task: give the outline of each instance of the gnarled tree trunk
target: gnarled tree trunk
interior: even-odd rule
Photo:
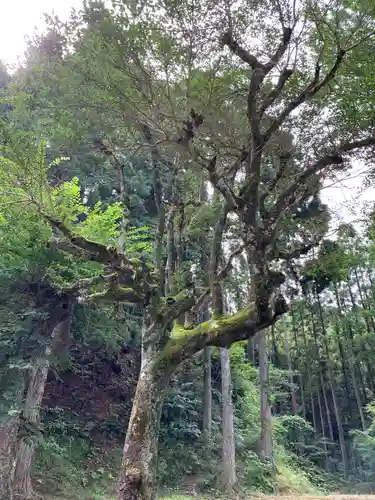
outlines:
[[[8,398],[0,400],[0,500],[13,500],[13,480],[16,450],[17,446],[17,439],[19,424],[19,412],[21,407],[24,394],[25,382],[24,376],[17,369],[11,375],[5,376],[1,382],[7,385],[7,386]],[[10,392],[9,385],[13,386]],[[8,384],[10,379],[13,384]]]
[[[0,423],[0,500],[12,500],[13,498],[12,481],[14,465],[15,453],[18,428],[18,416],[9,416],[7,419]]]
[[[132,410],[125,441],[123,458],[117,496],[117,500],[153,500],[156,496],[156,482],[155,474],[157,466],[158,440],[161,411],[169,379],[171,373],[166,373],[163,367],[156,368],[155,360],[150,360],[142,364]]]
[[[14,492],[16,497],[23,500],[33,498],[33,490],[31,480],[31,471],[32,463],[37,443],[36,436],[26,435],[19,443],[16,459],[16,464],[14,476]],[[37,428],[39,424],[40,408],[48,372],[49,364],[49,354],[48,350],[45,357],[37,361],[31,372],[28,383],[28,388],[22,418],[26,419],[28,423]]]
[[[155,328],[155,332],[150,332],[145,325],[143,331],[142,360],[140,372],[125,441],[120,475],[117,494],[117,500],[155,500],[157,487],[155,474],[157,469],[158,443],[161,412],[170,377],[173,372],[173,366],[169,366],[167,362],[161,362],[157,349],[158,345],[155,339],[159,339],[164,335]],[[148,323],[147,317],[144,325]]]

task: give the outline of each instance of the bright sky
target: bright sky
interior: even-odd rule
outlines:
[[[81,0],[2,0],[0,7],[0,17],[3,21],[0,32],[0,59],[11,65],[15,64],[22,55],[25,48],[25,36],[31,36],[35,28],[39,30],[43,28],[43,13],[56,14],[63,20],[67,18],[72,7],[78,7],[82,4]],[[335,213],[337,217],[346,221],[360,219],[363,214],[364,204],[375,202],[375,188],[365,190],[361,189],[362,182],[358,174],[361,168],[357,166],[350,179],[323,190],[323,199]]]
[[[2,19],[2,24],[0,32],[0,59],[10,64],[15,64],[19,56],[22,56],[25,48],[25,35],[32,35],[35,27],[39,29],[43,27],[43,13],[51,14],[53,12],[63,19],[67,18],[71,8],[79,6],[82,2],[78,0],[3,0],[0,5],[0,19]]]

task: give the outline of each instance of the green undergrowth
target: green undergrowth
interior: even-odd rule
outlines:
[[[35,486],[46,500],[58,500],[63,499],[78,500],[105,500],[113,494],[117,480],[117,472],[119,468],[121,456],[121,448],[110,443],[104,449],[93,441],[84,436],[80,436],[78,430],[71,423],[69,434],[49,436],[40,447],[33,473]]]
[[[259,458],[257,451],[260,437],[258,371],[248,363],[244,363],[243,348],[236,346],[231,349],[236,446],[237,477],[238,483],[234,492],[236,497],[248,498],[257,493],[271,494],[275,492],[282,494],[322,494],[341,489],[337,477],[323,471],[322,447],[310,424],[301,418],[293,416],[274,417],[273,423],[277,468],[277,476],[273,479],[269,466]],[[190,493],[189,484],[196,483],[195,491],[209,499],[221,497],[219,483],[222,439],[221,418],[219,355],[215,350],[213,356],[213,403],[212,412],[213,422],[211,443],[209,447],[202,442],[201,422],[203,383],[202,367],[199,359],[194,359],[185,364],[171,379],[170,390],[166,398],[161,419],[158,478],[163,498],[181,500],[186,497],[183,493]],[[121,457],[124,436],[114,424],[117,420],[112,412],[93,429],[88,415],[74,414],[69,407],[48,413],[49,417],[43,419],[45,423],[45,439],[38,451],[33,476],[38,489],[47,499],[92,500],[109,500],[114,497]]]

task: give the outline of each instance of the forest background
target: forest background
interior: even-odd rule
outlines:
[[[1,499],[30,498],[36,493],[71,498],[106,498],[116,491],[123,447],[133,402],[143,403],[134,396],[142,360],[148,357],[144,310],[162,304],[163,332],[168,331],[167,348],[159,336],[156,350],[180,357],[168,381],[169,389],[162,404],[157,473],[158,489],[190,494],[285,492],[372,491],[375,479],[374,393],[375,308],[373,212],[371,204],[350,224],[339,223],[322,200],[322,188],[352,175],[353,162],[361,172],[362,187],[373,185],[374,105],[374,8],[370,2],[218,2],[158,2],[86,3],[65,22],[48,17],[46,31],[29,42],[24,63],[13,72],[1,66],[0,249],[0,389],[1,393],[0,460]],[[242,315],[251,300],[256,301],[255,327]],[[179,346],[186,336],[197,338],[196,345]]]

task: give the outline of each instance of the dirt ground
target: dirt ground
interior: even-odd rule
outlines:
[[[375,495],[348,495],[332,494],[328,496],[301,496],[297,495],[293,496],[287,495],[289,496],[267,496],[255,497],[254,500],[375,500]]]

